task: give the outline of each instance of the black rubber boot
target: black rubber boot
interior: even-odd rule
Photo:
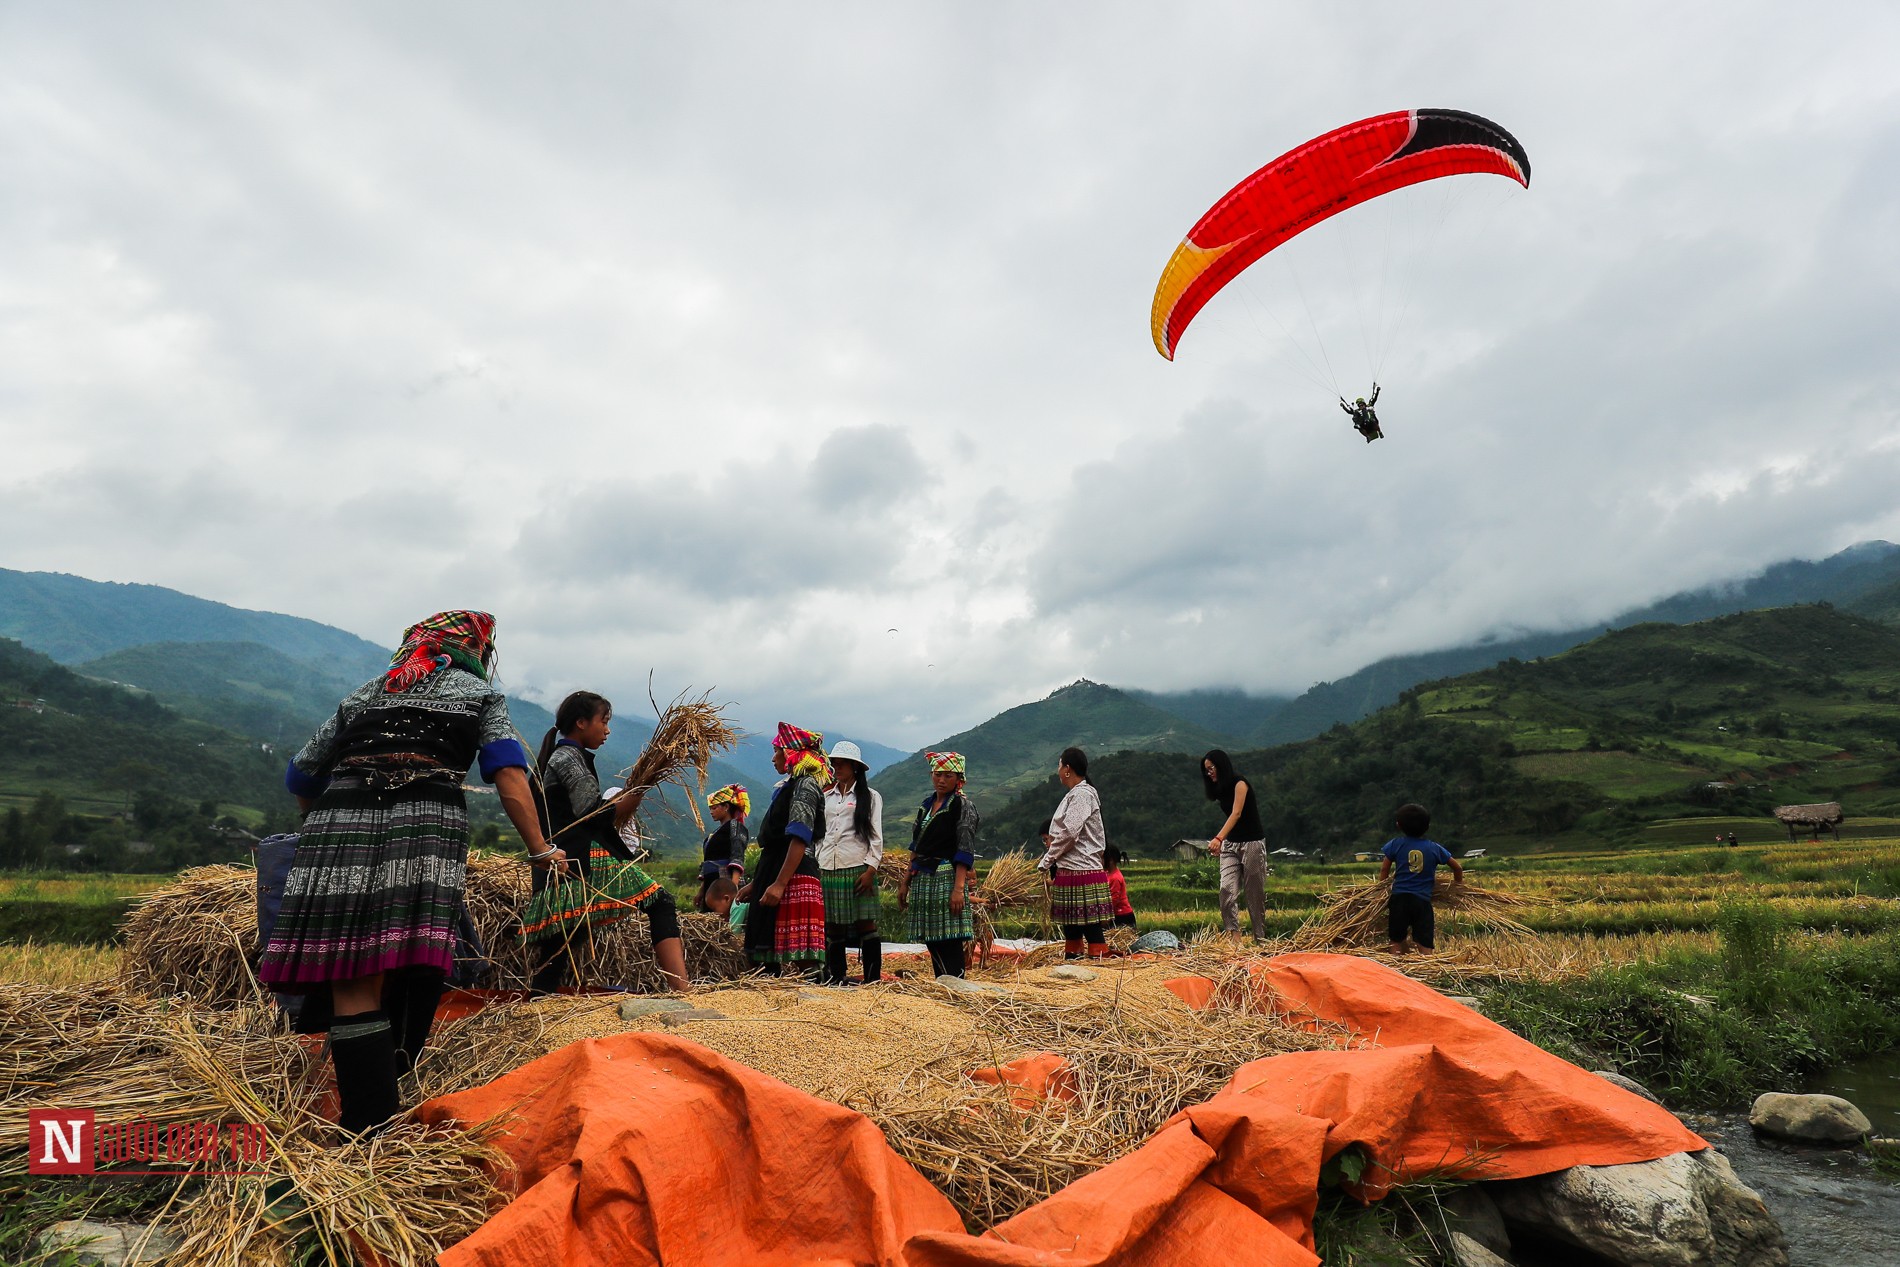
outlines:
[[[881,980],[881,951],[882,943],[880,937],[875,933],[864,936],[860,943],[862,964],[863,981],[867,984]]]
[[[330,1042],[340,1104],[339,1126],[347,1133],[360,1136],[385,1124],[400,1108],[394,1035],[386,1015],[380,1010],[335,1018],[330,1029]]]
[[[846,985],[848,964],[847,947],[843,933],[835,933],[828,929],[826,937],[823,982],[830,985]]]
[[[544,944],[544,951],[547,955],[530,979],[530,993],[533,998],[555,993],[562,987],[566,980],[569,957],[568,947],[563,939]]]
[[[447,986],[444,976],[438,969],[418,966],[393,970],[386,974],[383,995],[383,1008],[390,1020],[395,1042],[398,1077],[412,1071],[426,1045],[440,1000]]]

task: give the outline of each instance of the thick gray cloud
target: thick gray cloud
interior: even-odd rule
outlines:
[[[1897,537],[1894,329],[1900,328],[1900,112],[1887,63],[1900,23],[1890,6],[1736,4],[1714,13],[1644,5],[1532,6],[1378,4],[1288,12],[1280,5],[575,6],[436,5],[5,7],[0,27],[0,565],[150,582],[331,621],[383,641],[428,608],[479,604],[499,613],[510,681],[531,691],[715,685],[753,725],[814,714],[898,744],[933,739],[1078,675],[1158,687],[1220,682],[1292,690],[1374,659],[1515,627],[1556,627],[1867,536]],[[1147,346],[1147,311],[1159,265],[1199,211],[1254,165],[1336,123],[1404,105],[1461,105],[1506,122],[1533,154],[1534,188],[1479,178],[1412,192],[1322,227],[1242,279],[1200,316],[1170,365]],[[1332,401],[1379,376],[1389,440],[1360,445]]]

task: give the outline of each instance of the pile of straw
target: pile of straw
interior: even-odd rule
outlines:
[[[960,1082],[942,1082],[925,1095],[902,1083],[887,1096],[875,1096],[850,1104],[876,1122],[894,1151],[937,1187],[951,1202],[972,1234],[985,1231],[1115,1160],[1126,1148],[1104,1126],[1102,1115],[1091,1106],[1048,1100],[1029,1107],[1013,1102],[1008,1088]]]
[[[120,961],[120,983],[129,994],[151,996],[188,995],[202,1003],[227,1006],[261,1002],[267,997],[252,975],[256,956],[255,870],[221,864],[187,870],[174,883],[142,898],[124,924],[125,952]],[[521,858],[475,853],[468,862],[464,900],[492,967],[474,983],[488,988],[525,989],[531,974],[530,949],[515,932],[530,892],[530,868]],[[616,986],[654,993],[665,988],[652,953],[649,923],[643,915],[633,914],[603,929],[577,931],[571,944],[581,986]],[[696,980],[730,980],[751,971],[736,935],[716,916],[686,913],[680,920],[689,976]]]
[[[911,1106],[899,1110],[877,1100],[855,1105],[881,1125],[895,1150],[947,1194],[973,1232],[993,1226],[1139,1146],[1175,1112],[1213,1096],[1246,1062],[1284,1052],[1330,1048],[1338,1036],[1286,1018],[1248,981],[1245,964],[1233,964],[1216,981],[1221,1007],[1196,1012],[1161,990],[1109,986],[1070,1002],[1032,996],[1033,991],[955,997],[991,1040],[998,1059],[1041,1050],[1064,1056],[1075,1073],[1076,1099],[1007,1113],[1008,1095],[972,1087],[933,1110]],[[899,989],[941,992],[940,987],[919,982]]]
[[[120,982],[129,993],[149,996],[190,995],[207,1002],[238,1003],[262,1000],[250,970],[257,954],[256,871],[247,867],[215,865],[187,869],[166,887],[139,898],[121,926],[126,949],[120,964]]]
[[[325,1089],[326,1067],[265,1007],[208,1008],[187,998],[146,1000],[104,983],[75,991],[7,983],[0,986],[0,1115],[0,1201],[13,1201],[26,1164],[26,1113],[33,1108],[82,1106],[96,1111],[101,1123],[256,1123],[266,1128],[264,1157],[245,1165],[262,1176],[182,1175],[165,1207],[146,1213],[184,1240],[166,1262],[189,1266],[372,1261],[419,1267],[482,1224],[502,1198],[492,1176],[507,1174],[507,1157],[491,1146],[492,1125],[461,1133],[398,1124],[370,1141],[344,1141],[315,1110]],[[228,1156],[203,1169],[228,1167]]]
[[[1389,883],[1371,880],[1341,887],[1322,896],[1320,908],[1289,938],[1287,949],[1301,951],[1357,948],[1387,945],[1387,905],[1390,894]],[[1551,904],[1548,898],[1479,888],[1469,883],[1452,884],[1449,876],[1439,875],[1433,901],[1438,914],[1465,925],[1513,935],[1533,936],[1535,932],[1511,913]]]

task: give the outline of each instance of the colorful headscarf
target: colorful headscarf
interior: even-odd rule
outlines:
[[[402,644],[390,661],[384,689],[392,694],[413,690],[431,675],[453,663],[486,680],[493,664],[495,618],[488,613],[476,611],[445,611],[414,624],[404,631]]]
[[[744,819],[749,813],[750,805],[749,795],[745,786],[734,783],[720,788],[708,795],[707,802],[709,807],[727,804],[735,806],[738,818]]]
[[[945,773],[954,775],[961,779],[965,776],[966,765],[964,755],[954,752],[926,752],[926,760],[932,774]]]
[[[833,773],[822,747],[822,734],[781,722],[772,745],[786,754],[787,774],[793,776],[804,774],[814,777],[823,786],[829,786],[833,780]]]

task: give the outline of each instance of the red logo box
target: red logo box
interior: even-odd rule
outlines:
[[[28,1173],[52,1175],[91,1174],[95,1172],[95,1113],[91,1110],[39,1109],[28,1111]]]

